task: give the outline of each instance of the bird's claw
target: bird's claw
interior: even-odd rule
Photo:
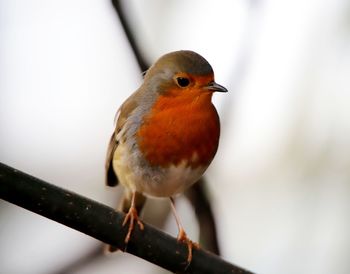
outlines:
[[[137,211],[135,207],[130,207],[130,208],[123,221],[122,226],[125,226],[130,221],[128,231],[124,241],[126,245],[129,241],[131,236],[131,234],[134,228],[135,222],[136,221],[138,225],[141,230],[144,230],[144,226],[142,222],[139,219]]]
[[[192,259],[192,252],[193,248],[198,249],[200,248],[199,244],[190,240],[187,236],[184,230],[182,229],[180,229],[179,232],[177,239],[179,243],[180,242],[187,244],[188,250],[188,254],[187,261],[188,265],[191,263]]]

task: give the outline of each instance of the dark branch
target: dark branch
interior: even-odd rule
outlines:
[[[58,222],[91,236],[103,242],[116,246],[122,250],[125,249],[124,242],[124,238],[126,234],[126,228],[121,225],[125,214],[115,211],[109,207],[74,193],[58,187],[26,174],[13,168],[0,163],[0,198]],[[193,250],[193,260],[186,270],[187,248],[185,244],[178,243],[176,239],[156,229],[149,225],[145,224],[145,229],[141,232],[137,225],[131,239],[127,247],[128,252],[160,266],[173,272],[192,273],[251,273],[222,260],[221,258],[204,250]]]
[[[215,222],[214,215],[211,208],[210,203],[205,190],[205,179],[202,177],[199,181],[186,191],[185,194],[191,203],[194,209],[199,223],[200,231],[200,242],[202,246],[214,253],[219,255],[219,247],[217,239],[217,235]]]

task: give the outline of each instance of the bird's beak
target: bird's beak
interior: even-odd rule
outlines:
[[[207,89],[214,92],[228,92],[228,90],[224,87],[221,85],[220,85],[213,81],[214,82],[209,83],[206,87],[205,85],[205,89]]]

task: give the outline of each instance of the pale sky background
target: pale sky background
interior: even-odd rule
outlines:
[[[210,62],[215,71],[216,81],[229,89],[229,93],[215,95],[214,101],[221,117],[222,133],[219,151],[206,175],[218,227],[220,245],[225,259],[257,273],[293,273],[344,274],[350,272],[350,140],[350,2],[345,0],[274,1],[270,0],[205,1],[201,0],[128,0],[126,5],[128,17],[147,61],[153,62],[163,54],[173,50],[188,49],[198,52]],[[103,182],[105,150],[113,127],[114,114],[122,101],[140,85],[142,77],[112,5],[109,1],[0,0],[0,161],[52,183],[112,206],[116,204],[118,190],[106,189]],[[52,274],[93,250],[99,243],[90,237],[5,202],[0,202],[0,273]],[[98,260],[70,273],[74,274],[111,273],[169,273],[133,256],[120,253]],[[178,207],[188,233],[194,241],[198,235],[198,230],[193,213],[186,200],[180,197]],[[168,220],[166,230],[176,236],[176,227],[174,221]]]

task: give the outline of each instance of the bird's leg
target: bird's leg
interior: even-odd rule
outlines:
[[[133,192],[132,195],[131,204],[128,212],[125,217],[122,225],[125,226],[129,221],[129,225],[128,232],[126,236],[124,241],[126,245],[129,241],[131,236],[131,234],[134,228],[135,222],[136,221],[140,229],[142,230],[144,229],[144,225],[143,224],[139,219],[138,214],[135,203],[136,192]]]
[[[188,255],[187,260],[188,264],[191,262],[192,258],[192,249],[194,248],[198,249],[199,248],[199,244],[191,241],[187,236],[184,229],[178,216],[175,208],[174,199],[171,197],[170,196],[171,206],[172,210],[175,217],[178,228],[178,235],[177,240],[186,244],[187,244],[188,250]]]

